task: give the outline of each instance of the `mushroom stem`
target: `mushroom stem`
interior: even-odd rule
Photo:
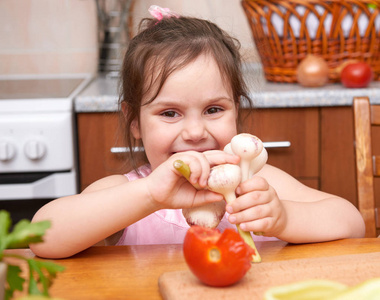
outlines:
[[[239,224],[237,224],[237,228],[238,232],[245,242],[246,243],[253,249],[254,249],[255,253],[256,254],[252,255],[252,262],[261,262],[261,257],[256,247],[250,232],[244,231],[240,228]]]
[[[178,160],[174,161],[173,165],[176,170],[180,172],[181,175],[185,177],[185,179],[187,179],[191,184],[190,179],[191,171],[189,166],[181,160]],[[192,184],[197,190],[201,189],[199,185],[197,184]]]

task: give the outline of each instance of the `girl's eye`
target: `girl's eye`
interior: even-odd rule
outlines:
[[[223,111],[223,109],[219,107],[212,107],[208,109],[207,109],[205,113],[206,114],[213,114],[217,113],[221,111]]]
[[[166,111],[160,114],[165,117],[173,118],[179,116],[177,115],[179,114],[174,111]]]

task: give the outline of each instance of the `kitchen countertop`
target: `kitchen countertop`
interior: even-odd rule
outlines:
[[[359,89],[350,89],[343,87],[340,83],[330,84],[320,88],[304,88],[298,84],[276,83],[266,81],[263,76],[260,68],[251,67],[246,69],[244,73],[246,77],[254,107],[259,108],[309,107],[346,106],[352,106],[352,101],[354,96],[369,96],[371,103],[380,103],[380,81],[373,81],[367,88]],[[113,112],[118,111],[118,78],[110,78],[104,75],[97,75],[92,81],[75,99],[75,110],[77,113],[98,112]]]
[[[264,287],[258,283],[269,283],[273,286],[301,280],[308,278],[320,278],[334,280],[351,285],[361,282],[369,277],[378,277],[380,273],[378,253],[380,242],[380,238],[346,239],[329,242],[305,244],[291,244],[281,241],[255,242],[256,246],[262,258],[262,263],[253,265],[251,269],[241,283],[221,289],[210,288],[219,295],[210,295],[210,290],[206,290],[198,281],[196,292],[186,293],[190,287],[194,287],[193,280],[184,281],[178,290],[184,294],[174,299],[189,299],[183,296],[188,295],[192,299],[241,299],[241,291],[245,290],[248,299],[262,299],[253,295]],[[52,297],[62,297],[67,300],[72,299],[158,299],[162,300],[158,282],[162,274],[181,274],[189,271],[184,258],[181,244],[168,244],[164,245],[106,246],[92,247],[70,258],[55,260],[58,264],[63,266],[67,269],[56,277],[50,291]],[[5,253],[20,255],[33,259],[34,255],[29,249],[11,249]],[[27,269],[27,263],[23,261],[18,264],[26,275]],[[21,296],[17,290],[15,297]]]

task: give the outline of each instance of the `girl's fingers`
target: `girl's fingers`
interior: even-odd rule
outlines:
[[[237,213],[241,211],[247,210],[247,209],[267,204],[273,199],[273,194],[268,191],[253,191],[238,197],[236,200],[231,203],[228,204],[226,208],[227,212],[231,213]]]
[[[238,164],[240,160],[240,157],[236,155],[227,153],[223,151],[215,150],[209,150],[211,151],[207,151],[203,152],[203,154],[206,158],[208,161],[210,166],[213,166],[223,164]]]
[[[189,152],[189,153],[193,159],[192,163],[189,164],[191,171],[192,174],[191,179],[195,181],[194,182],[198,183],[201,188],[205,188],[207,185],[208,178],[210,173],[211,165],[212,165],[208,159],[208,157],[203,153],[192,151]],[[194,172],[193,170],[194,167]]]
[[[210,171],[210,165],[205,155],[202,153],[194,151],[189,151],[175,154],[172,158],[175,160],[182,160],[189,168],[190,175],[188,179],[192,185],[199,189],[204,189],[207,185],[207,181]]]
[[[198,206],[203,205],[206,203],[215,202],[220,201],[224,199],[222,195],[208,190],[199,190],[196,195],[192,206],[194,207]]]
[[[208,168],[209,168],[207,173],[203,173],[201,178],[200,179],[200,183],[202,187],[206,187],[211,167],[218,165],[225,164],[236,164],[240,161],[240,157],[226,153],[227,152],[217,150],[214,150],[210,151],[206,151],[201,154],[206,158]]]
[[[273,219],[269,217],[265,218],[243,223],[240,224],[240,228],[245,231],[260,232],[268,233],[270,228],[272,228]]]
[[[271,211],[269,206],[267,205],[260,205],[247,209],[240,212],[231,214],[228,218],[230,222],[234,224],[238,224],[250,221],[253,221],[265,218],[270,216],[271,215]]]
[[[268,182],[263,178],[259,176],[255,176],[250,179],[240,184],[236,191],[237,194],[241,195],[247,193],[251,191],[265,191],[269,190],[270,186]]]

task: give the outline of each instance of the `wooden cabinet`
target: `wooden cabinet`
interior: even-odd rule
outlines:
[[[289,141],[291,145],[287,148],[268,148],[268,163],[285,171],[307,185],[318,189],[320,184],[319,163],[320,165],[319,152],[320,143],[319,136],[319,108],[281,108],[279,109],[257,109],[251,112],[243,110],[243,119],[242,130],[258,136],[264,142]]]
[[[321,184],[320,189],[327,192],[340,196],[348,200],[357,205],[355,166],[354,138],[353,112],[352,107],[327,107],[321,109],[321,147],[320,151],[321,163]]]
[[[327,107],[321,109],[321,186],[321,190],[340,196],[348,200],[357,206],[357,196],[355,166],[354,133],[353,111],[351,107]],[[376,127],[372,127],[373,154],[380,154],[380,128]],[[375,196],[376,206],[380,208],[380,178],[375,178],[374,186],[375,188]]]
[[[77,115],[78,138],[79,160],[79,166],[80,188],[82,190],[95,181],[109,175],[121,173],[125,172],[127,162],[126,153],[119,154],[111,153],[111,147],[124,146],[122,132],[119,130],[118,113],[85,113]]]

